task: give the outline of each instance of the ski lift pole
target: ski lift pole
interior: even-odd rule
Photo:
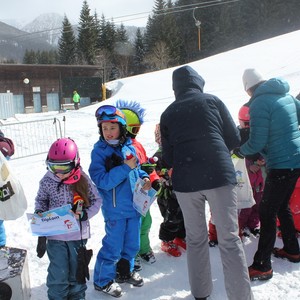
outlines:
[[[195,17],[195,10],[200,7],[195,7],[193,10],[193,17],[195,21],[195,24],[198,29],[198,50],[201,51],[201,30],[200,25],[201,27],[201,21],[197,20]]]
[[[67,117],[63,116],[64,128],[64,137],[66,137],[66,118]]]

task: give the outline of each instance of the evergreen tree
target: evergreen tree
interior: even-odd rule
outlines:
[[[30,50],[26,49],[23,60],[24,65],[25,64],[36,64],[37,62],[36,53],[32,50]]]
[[[61,36],[58,43],[59,64],[71,65],[76,63],[76,40],[74,32],[71,24],[66,16],[64,16],[63,25]]]
[[[120,27],[116,29],[116,42],[127,43],[128,43],[129,39],[128,41],[128,36],[125,28],[122,22],[120,26]]]
[[[144,60],[145,56],[145,52],[144,39],[142,34],[140,28],[138,28],[136,34],[134,45],[135,48],[135,52],[133,60],[134,68],[134,73],[136,74],[140,74],[144,72],[145,68]]]
[[[97,33],[97,27],[95,23],[94,18],[90,13],[90,9],[88,5],[86,0],[84,0],[82,8],[80,15],[80,19],[79,23],[78,32],[77,48],[80,61],[84,64],[94,64],[96,57]]]

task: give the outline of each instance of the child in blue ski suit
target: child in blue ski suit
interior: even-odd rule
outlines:
[[[89,173],[103,198],[102,212],[105,220],[105,230],[106,234],[102,241],[102,246],[98,253],[94,271],[94,285],[95,289],[115,297],[120,297],[122,294],[122,290],[118,283],[122,283],[126,282],[136,286],[143,286],[143,280],[138,273],[133,272],[134,264],[134,258],[139,250],[140,242],[139,232],[140,228],[141,216],[133,207],[133,183],[132,175],[142,178],[145,182],[144,189],[151,189],[151,184],[148,175],[139,168],[136,157],[136,152],[130,139],[126,137],[126,123],[124,114],[114,106],[105,105],[98,108],[95,115],[97,119],[99,129],[100,137],[99,141],[95,144],[91,154],[91,163],[89,169]],[[126,159],[128,152],[134,156]],[[116,271],[116,265],[118,262],[118,277]]]

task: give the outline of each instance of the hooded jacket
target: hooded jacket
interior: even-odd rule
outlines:
[[[61,183],[61,180],[51,172],[49,170],[40,181],[37,195],[35,199],[35,211],[40,211],[44,212],[59,207],[69,204],[73,205],[73,200],[74,196],[69,184]],[[88,215],[88,220],[82,222],[82,238],[85,239],[90,238],[90,228],[89,219],[98,213],[101,205],[102,204],[102,200],[96,188],[93,184],[88,176],[81,170],[81,176],[85,176],[88,180],[88,184],[89,188],[88,193],[90,205],[86,210]],[[66,234],[57,235],[53,236],[49,236],[46,238],[53,240],[72,241],[81,239],[81,235],[80,231],[78,232],[73,232]]]
[[[259,85],[255,90],[252,97],[249,102],[250,124],[250,135],[248,141],[240,147],[242,154],[247,155],[259,152],[264,156],[267,169],[281,169],[300,168],[300,133],[299,129],[300,111],[300,102],[292,96],[288,94],[289,90],[289,86],[287,82],[278,78],[273,78]]]
[[[203,88],[205,83],[202,77],[188,65],[177,69],[173,73],[173,88],[176,100],[163,112],[160,122],[163,160],[171,167],[173,167],[172,180],[174,190],[180,192],[193,192],[207,189],[211,189],[231,184],[236,184],[236,179],[234,167],[231,159],[230,152],[233,148],[238,147],[240,143],[240,136],[235,124],[228,110],[222,101],[218,97],[209,94],[203,93]]]
[[[142,171],[139,167],[133,170],[127,165],[122,162],[126,156],[126,152],[129,151],[136,156],[135,148],[133,147],[131,139],[127,138],[124,144],[117,147],[110,146],[107,142],[100,138],[98,142],[94,146],[91,156],[91,163],[89,169],[89,173],[93,182],[94,182],[103,198],[102,212],[105,220],[115,220],[134,217],[140,217],[140,215],[133,206],[133,195],[131,183],[131,175],[142,178],[149,177],[146,172]]]

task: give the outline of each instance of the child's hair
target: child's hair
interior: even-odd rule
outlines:
[[[90,206],[88,192],[88,182],[86,177],[81,175],[80,179],[76,182],[70,185],[71,191],[73,191],[73,193],[77,192],[82,198],[84,201],[84,205],[85,207],[89,207]]]

